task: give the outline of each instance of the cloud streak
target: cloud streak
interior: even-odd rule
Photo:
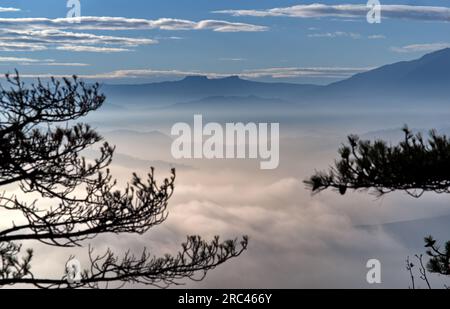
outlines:
[[[0,62],[25,62],[32,63],[40,61],[41,60],[29,58],[10,57],[0,57]]]
[[[358,73],[364,72],[373,69],[368,67],[361,68],[361,67],[356,68],[346,67],[282,67],[278,68],[272,68],[252,70],[245,70],[239,75],[246,78],[261,78],[268,77],[276,79],[285,78],[296,78],[300,77],[319,78],[346,78]]]
[[[77,66],[81,67],[84,66],[88,66],[88,64],[82,63],[75,63],[57,62],[53,59],[37,59],[33,58],[17,57],[2,57],[4,56],[0,57],[0,64],[17,64],[31,66],[29,65],[44,66],[68,66],[73,67]]]
[[[5,29],[0,31],[0,38],[4,41],[10,41],[26,43],[51,44],[69,43],[84,44],[96,44],[119,45],[135,46],[142,45],[149,45],[158,43],[157,40],[146,38],[136,38],[113,36],[89,34],[90,33],[82,33],[63,31],[54,29],[36,30],[17,30]]]
[[[157,44],[157,40],[145,38],[136,38],[91,34],[87,33],[71,32],[53,29],[38,30],[2,29],[0,32],[0,50],[7,51],[38,51],[51,49],[80,52],[119,52],[130,51],[129,47]]]
[[[360,39],[362,34],[349,32],[338,31],[334,31],[336,32],[317,33],[308,34],[308,37],[313,38],[329,38],[346,37],[354,39]]]
[[[246,59],[244,58],[221,58],[218,60],[223,61],[239,62],[246,61]]]
[[[265,10],[226,10],[214,11],[214,13],[227,14],[234,16],[274,17],[314,18],[330,17],[337,18],[359,18],[366,17],[370,9],[364,4],[351,4],[329,5],[316,3],[307,5],[297,5],[289,7],[276,8]],[[395,4],[391,5],[381,5],[382,14],[382,18],[399,19],[446,22],[450,21],[450,8],[438,6],[426,6],[398,5]]]
[[[0,7],[0,13],[7,12],[17,12],[21,11],[21,10],[17,8],[7,7]]]
[[[269,68],[250,70],[245,70],[240,72],[234,73],[201,72],[197,71],[169,70],[140,69],[134,70],[119,70],[111,72],[87,75],[80,74],[79,77],[86,79],[108,80],[123,79],[156,78],[164,77],[167,78],[181,78],[187,76],[206,76],[209,78],[223,78],[231,75],[249,79],[269,78],[278,79],[284,78],[284,79],[304,77],[315,78],[346,78],[358,73],[364,72],[373,68],[366,67],[364,68],[338,67],[281,67],[277,68]],[[66,75],[55,75],[47,74],[43,75],[35,74],[21,74],[25,78],[35,78],[39,77],[43,78],[52,76],[57,77],[66,77]]]
[[[47,50],[47,47],[41,44],[25,43],[16,42],[12,41],[7,42],[3,41],[0,41],[0,51],[12,52],[21,51],[25,51],[29,52],[36,51],[40,51]]]
[[[75,19],[71,18],[59,18],[55,19],[43,18],[0,18],[0,51],[39,51],[53,49],[62,51],[79,52],[111,53],[132,51],[134,47],[157,44],[158,40],[149,38],[103,35],[81,32],[84,31],[153,30],[180,31],[194,31],[207,30],[225,33],[268,31],[267,27],[244,23],[236,23],[220,20],[203,20],[196,22],[182,19],[162,18],[155,20],[115,17],[88,16]]]
[[[373,40],[386,39],[386,36],[384,35],[378,34],[374,34],[376,35],[372,35],[368,36],[368,40],[369,39]]]
[[[64,51],[80,52],[101,53],[111,53],[126,52],[131,51],[130,49],[122,48],[104,47],[90,46],[70,45],[64,45],[56,47],[57,50]]]
[[[0,18],[0,28],[8,27],[6,28],[33,29],[65,29],[88,30],[107,30],[111,31],[122,30],[150,30],[154,29],[175,31],[200,30],[211,30],[217,32],[252,32],[267,31],[268,27],[244,23],[236,23],[220,20],[203,20],[196,22],[182,19],[162,18],[155,20],[115,17],[86,16],[75,19],[73,18],[59,18],[55,19],[43,18]]]
[[[440,43],[435,43],[415,44],[407,45],[400,47],[392,47],[391,50],[395,52],[401,53],[405,53],[426,52],[431,52],[439,50],[450,47],[450,43],[438,42]]]

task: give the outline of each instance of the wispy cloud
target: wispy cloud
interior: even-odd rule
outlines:
[[[88,64],[80,63],[75,63],[57,62],[53,59],[40,59],[21,57],[5,57],[1,56],[0,59],[0,64],[4,65],[7,64],[17,64],[27,66],[32,66],[30,65],[37,66],[68,66],[75,67],[88,66]]]
[[[267,31],[268,27],[245,23],[236,23],[220,20],[202,20],[197,22],[188,20],[168,18],[162,18],[155,20],[115,17],[86,16],[75,19],[71,18],[60,18],[56,19],[42,18],[0,18],[0,28],[8,27],[9,28],[14,27],[18,28],[39,30],[46,29],[66,29],[89,30],[148,30],[152,29],[169,30],[210,30],[218,32],[250,32]]]
[[[308,34],[308,37],[313,38],[337,38],[344,37],[342,38],[360,39],[364,37],[366,37],[358,33],[350,32],[338,31],[334,31],[336,32],[332,32],[312,33]],[[386,36],[379,34],[374,34],[376,35],[371,35],[367,36],[367,38],[373,40],[382,39],[386,39]]]
[[[391,50],[395,52],[401,53],[405,53],[426,52],[431,52],[450,47],[450,43],[440,42],[437,43],[413,44],[400,47],[392,47]]]
[[[17,51],[29,51],[27,52],[36,51],[42,51],[47,49],[47,47],[43,45],[39,44],[29,43],[11,42],[13,41],[6,42],[4,41],[0,41],[0,51],[14,52]]]
[[[122,79],[157,78],[181,78],[187,76],[206,76],[210,78],[220,78],[227,77],[231,75],[243,78],[254,79],[263,78],[284,79],[304,77],[313,78],[333,78],[331,79],[346,78],[358,73],[373,69],[370,67],[286,67],[281,67],[277,68],[267,68],[251,70],[245,70],[240,72],[232,73],[206,72],[175,70],[159,70],[149,69],[127,70],[119,70],[111,72],[87,75],[78,75],[82,78],[87,79],[107,80]],[[26,78],[48,77],[52,76],[59,77],[64,77],[67,75],[57,75],[47,74],[43,75],[37,74],[23,74],[22,76]]]
[[[319,4],[304,5],[297,5],[289,7],[276,8],[264,10],[226,10],[214,11],[214,13],[227,14],[235,16],[273,17],[280,16],[306,18],[329,17],[349,17],[360,16],[363,14],[367,14],[368,8],[364,5],[354,5],[350,4],[340,5],[331,5]]]
[[[316,33],[308,34],[308,37],[313,38],[329,38],[346,37],[354,39],[359,39],[361,38],[361,34],[357,33],[347,32],[340,31],[336,31],[334,32]]]
[[[132,46],[156,44],[158,41],[153,39],[145,38],[135,38],[115,36],[98,35],[87,33],[81,33],[57,30],[58,29],[32,30],[25,30],[3,29],[0,32],[0,36],[1,40],[9,40],[17,42],[48,44],[73,43],[82,44],[96,44],[119,45],[125,45]]]
[[[198,22],[192,30],[198,30],[209,29],[218,32],[256,32],[267,31],[269,27],[250,24],[242,23],[233,23],[224,21],[212,20],[203,20],[205,21]]]
[[[219,58],[220,61],[226,61],[237,62],[241,62],[247,60],[244,58]]]
[[[129,49],[124,48],[104,47],[92,46],[72,45],[62,45],[55,48],[58,50],[64,51],[81,52],[103,53],[110,53],[125,52],[132,51]]]
[[[145,38],[135,38],[92,34],[63,31],[54,29],[38,30],[2,29],[0,32],[0,50],[9,51],[30,51],[52,49],[71,51],[102,52],[117,52],[130,51],[129,47],[156,44],[157,40]]]
[[[17,12],[21,11],[21,10],[17,8],[7,7],[0,7],[0,13],[5,12]]]
[[[386,39],[386,36],[384,35],[378,34],[374,34],[376,35],[370,35],[369,34],[368,39],[377,40],[382,39]]]
[[[321,67],[281,67],[277,68],[270,68],[253,70],[249,70],[243,71],[240,75],[247,78],[258,78],[269,77],[277,79],[278,78],[296,78],[300,77],[319,78],[344,78],[349,77],[357,73],[360,73],[371,69],[373,68],[367,67]]]
[[[156,44],[156,40],[140,38],[134,38],[107,36],[84,33],[65,32],[58,30],[5,30],[0,31],[0,50],[7,51],[30,51],[43,50],[55,48],[59,50],[82,51],[87,51],[102,52],[100,51],[111,52],[127,51],[130,49],[122,48],[118,48],[91,46],[83,46],[79,44],[100,45],[109,45],[134,46]]]
[[[158,40],[181,40],[185,39],[184,37],[174,36],[158,36],[153,39]]]
[[[192,31],[209,30],[216,32],[252,32],[267,31],[268,27],[244,23],[236,23],[220,20],[202,20],[197,22],[188,20],[167,18],[162,18],[155,20],[127,18],[121,17],[109,17],[92,16],[78,18],[76,24],[72,18],[60,18],[56,19],[42,18],[0,18],[0,51],[39,51],[51,49],[74,52],[92,52],[101,53],[124,52],[132,51],[132,47],[157,44],[159,40],[150,38],[103,35],[81,32],[86,31],[149,30],[156,29],[169,31],[174,30]],[[178,37],[169,37],[173,39],[181,39]]]
[[[49,66],[53,66],[70,67],[83,67],[90,66],[90,65],[85,63],[67,62],[60,62],[51,61],[47,62],[33,63],[31,65]],[[27,65],[29,64],[24,64]]]
[[[214,11],[214,13],[229,14],[235,16],[273,17],[279,16],[301,18],[315,18],[326,17],[341,18],[345,19],[366,17],[370,9],[364,4],[347,4],[331,5],[315,3],[307,5],[297,5],[289,7],[276,8],[265,10],[226,10]],[[390,5],[382,5],[382,18],[438,21],[445,22],[450,21],[450,8],[439,6],[427,6],[399,5],[394,4]]]
[[[11,57],[0,57],[0,62],[10,62],[8,63],[15,62],[25,62],[32,63],[41,61],[41,60],[29,58]]]

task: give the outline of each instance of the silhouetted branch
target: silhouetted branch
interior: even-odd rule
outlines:
[[[42,279],[36,278],[29,272],[25,263],[10,263],[9,269],[18,269],[3,276],[0,270],[0,285],[21,284],[33,285],[42,288],[99,288],[114,283],[120,286],[126,283],[143,284],[163,288],[173,285],[183,284],[183,280],[187,279],[197,281],[203,280],[208,272],[232,258],[239,256],[247,248],[248,240],[245,236],[240,242],[236,240],[221,243],[218,236],[211,243],[207,243],[197,236],[192,236],[183,244],[182,249],[176,256],[166,255],[160,259],[150,255],[145,249],[139,257],[127,252],[121,259],[109,250],[103,255],[94,255],[93,250],[89,248],[89,254],[91,266],[82,272],[80,282],[69,283],[66,277],[59,279]],[[12,256],[16,256],[20,248],[13,248]]]
[[[337,190],[343,195],[350,189],[357,190],[371,190],[379,196],[395,191],[404,191],[416,198],[421,197],[425,192],[444,193],[450,193],[450,139],[445,135],[438,135],[433,129],[427,141],[424,140],[421,134],[414,135],[406,126],[403,130],[405,135],[404,140],[395,146],[389,146],[385,141],[379,140],[374,142],[361,140],[356,135],[349,136],[347,145],[342,146],[339,150],[340,159],[336,161],[334,166],[327,172],[318,172],[305,182],[314,194],[330,188]],[[429,289],[432,288],[426,272],[450,276],[450,241],[446,243],[444,249],[438,246],[432,236],[425,238],[427,253],[430,259],[425,267],[423,260],[423,255],[416,255],[419,267],[420,279],[424,281]],[[417,288],[413,271],[415,266],[408,257],[406,261],[408,271],[411,277],[412,289]]]
[[[430,259],[427,265],[427,268],[429,272],[447,276],[450,275],[450,241],[446,242],[446,243],[443,249],[439,246],[432,236],[428,236],[430,237],[425,238],[426,248],[428,248],[427,253]]]
[[[341,194],[345,194],[349,189],[358,190],[373,190],[376,194],[381,195],[395,191],[405,191],[413,197],[421,197],[424,192],[431,191],[437,193],[450,193],[450,139],[443,135],[438,135],[435,131],[431,131],[429,138],[426,142],[420,134],[413,135],[409,129],[404,129],[405,136],[404,141],[395,146],[389,146],[386,142],[379,140],[374,142],[361,140],[356,136],[349,136],[347,145],[342,146],[339,151],[340,159],[335,162],[335,166],[328,172],[318,172],[305,182],[315,193],[331,188],[338,190]]]
[[[424,265],[423,260],[423,255],[421,254],[419,255],[415,255],[416,259],[419,261],[420,269],[419,267],[420,277],[421,279],[426,282],[428,289],[431,289],[431,285],[428,279],[427,272],[427,271]]]
[[[108,168],[111,163],[115,148],[104,142],[97,159],[88,161],[81,155],[83,151],[102,141],[102,137],[88,125],[71,123],[99,108],[105,100],[105,96],[99,92],[99,84],[88,86],[76,78],[59,80],[52,79],[46,84],[38,80],[37,85],[25,86],[17,72],[15,76],[6,75],[9,89],[0,87],[0,186],[16,184],[24,194],[33,194],[53,203],[54,207],[40,208],[38,199],[29,204],[21,202],[17,196],[8,196],[6,192],[0,196],[0,211],[23,215],[23,223],[16,225],[13,221],[10,227],[0,230],[0,286],[19,284],[29,284],[43,288],[78,287],[98,287],[102,284],[116,283],[120,286],[126,283],[138,283],[164,287],[175,284],[184,279],[198,280],[203,279],[207,272],[231,258],[239,256],[247,247],[248,240],[219,242],[219,238],[208,244],[199,237],[189,237],[178,255],[156,258],[144,251],[140,258],[127,253],[121,260],[109,250],[103,256],[94,256],[90,249],[91,267],[83,272],[81,281],[71,287],[66,278],[58,279],[38,279],[31,271],[32,249],[21,255],[21,246],[14,242],[32,240],[59,247],[83,246],[83,242],[105,233],[127,233],[142,234],[166,220],[168,202],[174,192],[175,171],[159,185],[155,181],[153,167],[144,180],[135,174],[124,190],[120,191]]]
[[[145,183],[135,174],[132,184],[127,187],[124,192],[114,191],[113,186],[106,183],[101,187],[87,187],[88,195],[84,201],[62,200],[56,208],[41,212],[34,204],[30,205],[22,204],[16,199],[9,199],[3,198],[4,203],[1,207],[14,211],[20,211],[27,220],[28,224],[13,227],[0,232],[0,242],[6,242],[28,240],[38,240],[44,243],[63,247],[78,246],[83,241],[94,237],[99,234],[106,233],[135,233],[142,234],[146,232],[152,227],[165,221],[167,217],[166,209],[168,201],[173,193],[175,174],[174,170],[171,178],[166,180],[159,188],[155,182],[153,168]]]
[[[415,277],[413,272],[413,268],[416,266],[410,261],[410,257],[408,256],[406,260],[406,268],[410,275],[412,285],[411,285],[410,289],[415,289]]]

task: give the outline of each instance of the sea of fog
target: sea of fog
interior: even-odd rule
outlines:
[[[169,149],[173,139],[169,131],[175,122],[193,122],[193,113],[168,111],[99,111],[86,119],[111,143],[117,146],[115,161],[112,165],[112,172],[122,185],[130,178],[133,172],[144,175],[151,166],[155,166],[157,175],[161,180],[169,174],[171,166],[178,168],[175,193],[170,203],[168,220],[145,235],[105,235],[89,242],[99,253],[109,248],[120,254],[129,249],[137,253],[145,247],[155,254],[175,253],[187,235],[201,235],[207,239],[219,234],[226,239],[247,235],[251,238],[248,252],[212,271],[203,282],[185,282],[188,288],[405,288],[410,284],[409,275],[405,268],[405,257],[424,252],[423,237],[431,233],[442,241],[448,238],[446,227],[450,221],[450,197],[428,194],[418,200],[399,192],[379,198],[367,193],[349,193],[345,197],[329,191],[313,197],[302,182],[317,170],[327,169],[337,156],[337,149],[345,141],[348,134],[357,134],[369,138],[384,138],[395,143],[401,136],[400,128],[405,124],[417,130],[439,129],[450,132],[450,118],[444,113],[421,112],[397,113],[343,111],[338,109],[327,112],[296,112],[282,111],[265,113],[260,111],[208,113],[204,115],[205,121],[230,122],[278,122],[281,128],[280,151],[280,167],[275,170],[260,170],[258,160],[174,160]],[[60,249],[31,244],[35,249],[34,271],[38,274],[60,277],[69,256],[75,255],[84,265],[88,265],[86,248],[75,249]],[[379,259],[382,266],[382,285],[372,286],[366,282],[366,262],[371,259]],[[442,287],[441,278],[432,278],[436,287]]]

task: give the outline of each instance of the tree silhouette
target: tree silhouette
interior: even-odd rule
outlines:
[[[9,213],[22,215],[20,225],[12,222],[9,228],[0,229],[0,286],[23,284],[33,285],[42,288],[78,288],[82,287],[99,288],[114,282],[119,285],[134,283],[164,287],[180,283],[182,279],[203,280],[208,271],[232,258],[239,256],[247,247],[247,237],[221,242],[217,236],[210,244],[197,236],[188,237],[178,254],[156,258],[145,250],[138,257],[128,252],[122,257],[116,256],[110,249],[104,255],[93,255],[93,249],[89,248],[90,267],[80,273],[79,281],[69,280],[70,271],[63,277],[55,279],[40,279],[32,272],[31,263],[33,256],[33,249],[22,250],[21,241],[37,241],[50,246],[67,247],[83,246],[84,242],[102,234],[110,233],[119,234],[123,233],[144,234],[151,228],[166,221],[168,201],[174,192],[175,172],[159,186],[155,180],[153,167],[144,180],[135,174],[124,190],[120,191],[108,168],[112,160],[115,149],[106,142],[101,146],[98,158],[90,161],[81,156],[84,150],[104,140],[91,126],[74,121],[101,107],[106,97],[100,93],[98,84],[88,86],[76,77],[61,80],[51,79],[47,84],[40,80],[35,84],[25,85],[17,72],[14,76],[6,75],[8,88],[0,87],[0,186],[17,185],[25,196],[39,197],[32,203],[21,202],[19,195],[11,196],[5,192],[0,197],[0,208],[2,215],[2,227]],[[38,204],[43,200],[51,202],[53,207],[43,207]]]
[[[425,140],[421,134],[413,134],[406,126],[403,130],[405,137],[398,145],[392,146],[381,140],[374,141],[362,140],[357,136],[353,135],[348,137],[348,144],[342,146],[339,150],[340,157],[328,172],[317,172],[305,182],[314,194],[327,189],[333,189],[344,195],[350,190],[366,190],[380,196],[396,191],[403,191],[415,198],[420,198],[425,192],[444,193],[450,193],[450,139],[445,135],[439,135],[434,129],[429,133],[429,137]],[[450,240],[442,248],[432,236],[424,238],[429,260],[425,267],[422,263],[422,256],[418,255],[416,257],[420,266],[421,279],[429,284],[426,271],[442,275],[450,275]],[[410,273],[414,265],[407,259],[407,268]]]

